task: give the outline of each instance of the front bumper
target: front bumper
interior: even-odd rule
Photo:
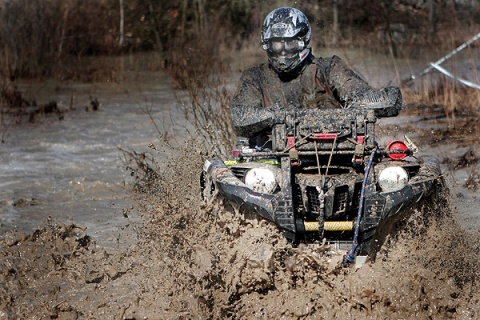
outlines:
[[[296,234],[315,231],[320,231],[320,223],[317,230],[312,230],[311,223],[306,229],[304,221],[300,221],[295,217],[291,186],[286,182],[291,181],[290,177],[282,177],[286,181],[281,182],[281,190],[273,195],[255,192],[249,188],[239,179],[233,173],[221,160],[207,161],[204,168],[204,174],[210,178],[218,192],[231,201],[239,205],[246,210],[254,212],[260,216],[276,224],[284,233],[287,238],[294,240],[298,238]],[[396,216],[400,216],[404,209],[420,200],[431,193],[441,174],[438,162],[432,158],[424,158],[418,173],[409,181],[408,185],[399,191],[384,193],[378,192],[373,188],[367,188],[364,199],[363,214],[360,225],[361,239],[371,238],[381,222]],[[328,231],[330,221],[322,221],[322,228]],[[357,216],[355,211],[351,216]],[[352,229],[356,226],[352,223]]]

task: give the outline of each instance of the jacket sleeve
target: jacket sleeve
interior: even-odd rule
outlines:
[[[402,96],[399,87],[387,87],[379,89],[374,89],[356,73],[345,65],[343,61],[338,57],[334,55],[327,70],[327,74],[328,83],[340,101],[346,108],[351,107],[361,107],[374,110],[378,117],[397,116],[402,106]]]
[[[261,89],[261,81],[258,75],[260,70],[256,67],[243,72],[239,86],[236,93],[232,99],[230,106],[230,119],[234,130],[237,135],[250,138],[253,137],[265,129],[270,128],[274,123],[274,116],[273,112],[263,107],[263,97]]]

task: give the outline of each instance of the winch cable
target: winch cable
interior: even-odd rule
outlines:
[[[322,176],[321,170],[321,166],[319,157],[318,152],[317,141],[315,140],[314,142],[316,158],[317,166],[318,170],[319,180],[321,184],[321,187],[317,186],[316,189],[318,193],[319,209],[320,212],[318,218],[318,225],[316,229],[319,233],[321,237],[323,237],[324,229],[324,223],[325,223],[324,219],[325,199],[326,195],[325,190],[326,192],[325,183],[325,176]]]
[[[305,141],[312,136],[313,136],[313,133],[311,133],[309,134],[298,141],[292,145],[288,146],[282,151],[280,152],[284,153],[295,147],[296,147]]]
[[[361,219],[363,214],[363,209],[364,204],[365,192],[368,176],[372,165],[375,154],[378,148],[378,145],[375,146],[371,153],[370,158],[366,167],[359,201],[358,213],[357,216],[352,244],[352,248],[348,251],[343,260],[342,266],[346,267],[352,263],[355,259],[359,247],[358,244],[358,237],[360,226]]]
[[[322,177],[320,163],[319,158],[317,145],[317,141],[315,139],[314,143],[316,159],[318,171],[319,177],[321,182]]]
[[[328,171],[330,166],[333,154],[336,144],[337,136],[335,136],[335,137],[332,144],[332,149],[331,149],[327,165],[326,170],[324,177],[322,177],[321,171],[321,167],[318,152],[317,142],[315,139],[314,143],[316,159],[319,177],[321,179],[328,175]]]
[[[334,150],[336,145],[337,135],[335,135],[334,140],[332,144],[332,148],[330,153],[329,158],[327,165],[325,176],[328,176],[328,172],[331,162]]]

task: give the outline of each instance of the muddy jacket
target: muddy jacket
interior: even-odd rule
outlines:
[[[393,116],[397,115],[402,103],[400,90],[395,87],[389,87],[378,90],[373,89],[352,70],[345,65],[339,57],[335,56],[328,58],[316,58],[311,55],[307,59],[302,71],[299,75],[293,78],[282,79],[268,64],[264,63],[245,71],[242,76],[240,85],[231,103],[230,114],[233,127],[237,135],[250,138],[265,133],[276,123],[275,114],[287,109],[298,108],[345,108],[355,106],[378,108],[380,114],[384,116]]]

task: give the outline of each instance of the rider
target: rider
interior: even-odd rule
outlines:
[[[302,12],[294,8],[285,7],[274,10],[267,15],[264,21],[261,35],[262,45],[268,56],[268,63],[263,63],[245,71],[242,76],[240,85],[231,103],[230,114],[232,125],[237,135],[249,138],[251,146],[263,146],[268,140],[268,134],[272,127],[278,120],[276,116],[281,114],[282,110],[300,108],[347,108],[353,106],[359,106],[376,109],[377,114],[385,116],[396,116],[401,108],[402,102],[401,91],[396,87],[386,87],[379,90],[373,89],[358,75],[354,71],[347,67],[339,57],[317,58],[313,56],[310,44],[311,33],[311,27],[307,18]]]

